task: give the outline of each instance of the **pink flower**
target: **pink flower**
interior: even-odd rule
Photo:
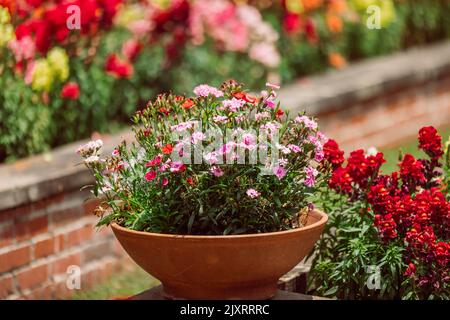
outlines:
[[[214,87],[204,84],[203,84],[194,88],[193,92],[198,96],[205,97],[212,95],[216,97],[220,97],[223,96],[223,92]]]
[[[16,62],[20,62],[24,60],[30,60],[34,58],[35,54],[35,43],[32,38],[28,35],[24,37],[23,37],[19,40],[15,39],[11,40],[8,44],[9,49],[13,52]]]
[[[242,145],[247,148],[249,149],[253,149],[256,148],[256,139],[257,139],[255,135],[250,133],[247,133],[242,136],[243,140],[243,141]]]
[[[191,137],[192,143],[196,144],[199,141],[203,141],[205,139],[205,135],[200,131],[196,131],[198,132],[194,132]]]
[[[162,180],[162,186],[166,186],[169,182],[168,178],[164,177]]]
[[[210,168],[210,172],[216,177],[221,177],[224,173],[221,168],[217,166],[214,166]]]
[[[246,191],[247,196],[249,196],[251,198],[256,198],[260,196],[260,193],[256,190],[252,188],[251,188]]]
[[[128,59],[129,61],[133,61],[136,59],[140,52],[142,48],[142,46],[137,40],[133,39],[128,39],[122,46],[122,55]]]
[[[306,167],[308,168],[305,168],[306,177],[304,183],[306,186],[311,187],[315,185],[315,177],[317,176],[318,172],[315,168],[311,167]]]
[[[305,125],[305,127],[306,127],[313,130],[317,129],[318,126],[316,122],[308,117],[306,116],[298,116],[293,120],[297,123],[301,123]]]
[[[270,118],[270,114],[269,113],[265,111],[265,112],[256,113],[255,116],[255,120],[257,121],[261,121],[261,120]]]
[[[285,168],[281,166],[278,166],[273,168],[273,172],[278,178],[279,179],[281,180],[286,174],[286,172]]]
[[[289,144],[287,147],[292,151],[295,153],[297,153],[301,151],[301,148],[298,146],[293,144]]]
[[[204,159],[210,164],[214,164],[218,162],[217,153],[213,151],[214,152],[206,153],[208,154],[204,155]]]
[[[235,112],[241,108],[245,104],[245,100],[237,99],[233,97],[231,100],[226,100],[222,101],[222,107],[225,109],[227,109],[232,112]]]
[[[273,84],[269,82],[267,82],[266,85],[267,87],[275,89],[280,89],[280,86],[276,84]]]
[[[144,178],[148,181],[151,181],[155,179],[157,174],[156,173],[154,170],[150,170],[152,171],[147,172],[144,177],[146,177]]]
[[[119,156],[119,150],[118,149],[114,149],[112,152],[112,156],[114,157]]]
[[[259,42],[252,45],[249,51],[249,57],[254,60],[270,68],[274,68],[278,66],[280,62],[280,56],[274,44],[267,42]]]
[[[228,121],[228,117],[226,116],[222,116],[218,115],[213,117],[214,122],[219,123],[226,123]]]
[[[186,170],[186,166],[181,162],[179,161],[175,161],[171,163],[170,167],[170,171],[176,173],[182,172]]]

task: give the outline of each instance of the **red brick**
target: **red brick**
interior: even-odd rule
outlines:
[[[48,232],[48,218],[47,214],[42,216],[30,219],[22,220],[16,222],[15,227],[15,234],[17,241],[21,241],[29,239],[34,236],[44,233]]]
[[[44,199],[39,200],[33,203],[32,206],[32,210],[34,211],[38,211],[44,209],[45,209],[51,205],[56,204],[63,202],[64,198],[64,194],[62,192],[61,194],[55,195],[51,197]]]
[[[0,223],[3,222],[8,221],[12,221],[16,218],[24,216],[32,212],[30,205],[24,205],[26,206],[22,206],[5,210],[2,211],[0,215]]]
[[[92,227],[91,225],[86,225],[78,229],[76,229],[72,231],[67,234],[67,243],[66,241],[67,247],[69,247],[74,246],[80,244],[85,241],[90,240],[92,237],[93,232]]]
[[[66,245],[66,234],[59,234],[55,236],[56,246],[56,251],[59,252],[64,251],[67,246]]]
[[[52,223],[54,227],[59,227],[64,226],[72,222],[74,222],[81,218],[84,210],[80,203],[80,206],[69,208],[60,211],[56,211],[52,213]]]
[[[69,266],[74,265],[81,266],[81,253],[77,252],[64,257],[58,258],[56,260],[52,262],[52,266],[51,273],[54,275],[60,274],[64,274],[66,273]]]
[[[34,289],[32,289],[26,293],[22,295],[22,298],[28,300],[51,300],[53,297],[54,287],[55,286],[51,284],[47,284],[38,287]]]
[[[0,227],[0,248],[2,248],[8,246],[12,244],[14,240],[13,226],[11,225],[5,225]]]
[[[48,256],[54,253],[55,251],[55,240],[52,236],[42,240],[37,241],[34,246],[34,255],[35,259],[37,259]]]
[[[48,264],[46,263],[36,266],[27,268],[17,273],[16,276],[19,286],[20,290],[26,289],[30,289],[35,287],[46,282],[49,276],[48,269]]]
[[[14,292],[13,277],[12,275],[8,275],[0,277],[0,299],[3,299]]]
[[[30,263],[30,255],[31,249],[30,244],[22,247],[10,250],[0,255],[0,273],[9,271],[15,268]]]

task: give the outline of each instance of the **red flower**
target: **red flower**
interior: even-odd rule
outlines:
[[[336,141],[331,139],[330,139],[324,144],[323,148],[325,159],[332,164],[334,168],[340,167],[344,161],[344,152],[340,150],[338,145]]]
[[[61,92],[61,97],[67,99],[73,100],[77,100],[79,96],[80,90],[78,84],[74,82],[70,82],[66,84],[65,84],[62,89]]]
[[[441,137],[437,132],[435,128],[431,126],[427,126],[429,127],[424,127],[420,129],[419,134],[419,148],[429,155],[432,159],[436,159],[441,157],[444,153],[442,146],[442,141]]]
[[[161,148],[163,149],[161,149],[164,154],[170,154],[173,150],[173,146],[170,144],[166,144],[166,145]]]
[[[133,61],[136,59],[140,52],[142,48],[142,46],[138,41],[134,39],[131,39],[127,41],[122,45],[122,55],[128,59],[129,61]]]
[[[244,100],[249,103],[252,104],[256,103],[257,102],[257,98],[253,96],[248,94],[244,94]]]
[[[392,214],[387,214],[385,215],[375,215],[374,220],[374,224],[377,228],[382,238],[383,239],[388,240],[393,239],[397,237],[397,233],[396,229],[397,225],[392,216]]]
[[[288,13],[284,16],[283,23],[283,27],[285,31],[289,34],[293,34],[299,31],[301,27],[301,23],[300,16],[297,14],[292,13]]]
[[[147,181],[151,181],[155,179],[157,174],[156,175],[156,171],[152,170],[148,172],[144,175],[146,176],[144,176]]]
[[[235,92],[237,93],[233,93],[233,97],[236,97],[234,98],[239,99],[244,100],[246,96],[247,95],[243,92]]]
[[[317,43],[318,39],[318,36],[314,22],[311,18],[308,18],[305,22],[304,29],[305,27],[305,34],[308,41],[313,44]]]
[[[148,167],[155,166],[159,166],[161,163],[161,156],[156,156],[155,158],[148,162],[147,162],[145,166]]]
[[[284,115],[284,111],[280,108],[276,111],[276,118],[279,119]]]
[[[128,62],[120,59],[114,54],[110,54],[107,59],[105,66],[105,70],[110,74],[117,78],[126,78],[130,77],[133,73],[133,66]]]
[[[167,109],[168,108],[162,107],[158,110],[161,114],[162,113],[166,115],[167,115],[171,112]]]
[[[192,177],[188,177],[186,180],[188,184],[193,185],[194,185],[194,181]]]
[[[339,192],[348,193],[352,192],[352,184],[353,180],[348,171],[347,168],[339,167],[333,172],[332,176],[329,181],[329,186],[333,189]]]
[[[401,178],[406,186],[411,189],[411,191],[415,189],[417,185],[420,185],[427,181],[423,171],[424,168],[421,161],[415,159],[411,154],[406,154],[403,159],[403,161],[399,164],[400,168],[400,174]]]
[[[186,109],[190,109],[194,104],[194,103],[191,99],[187,99],[182,103],[181,107],[182,105],[182,108]]]
[[[409,263],[409,264],[404,274],[406,276],[411,277],[416,272],[416,268],[414,264],[413,263]]]

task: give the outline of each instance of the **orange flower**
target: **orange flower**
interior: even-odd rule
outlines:
[[[319,8],[322,4],[323,1],[321,0],[302,0],[303,6],[306,12],[307,11],[313,10]]]
[[[337,15],[333,13],[329,12],[326,15],[326,23],[329,30],[333,33],[338,33],[342,32],[343,27],[343,23],[341,18]]]
[[[328,57],[330,65],[338,69],[341,69],[346,66],[347,63],[345,58],[339,53],[335,52],[331,52]]]
[[[194,102],[192,100],[188,99],[186,99],[181,106],[182,106],[182,108],[186,109],[190,109],[194,104]]]
[[[341,13],[345,11],[347,9],[347,5],[345,0],[330,0],[328,5],[328,9],[332,12],[337,13]]]
[[[173,146],[170,143],[166,144],[163,148],[162,146],[161,151],[165,154],[171,154],[173,149]]]
[[[0,0],[0,6],[8,9],[11,16],[14,14],[16,7],[15,0]]]
[[[173,150],[173,146],[171,144],[167,144],[163,147],[161,148],[163,149],[161,149],[164,154],[170,154]]]

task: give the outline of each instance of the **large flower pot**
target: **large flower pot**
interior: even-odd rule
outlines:
[[[289,271],[303,259],[312,249],[314,244],[318,239],[328,219],[327,215],[317,210],[310,212],[305,227],[285,231],[257,234],[221,236],[202,236],[162,234],[134,231],[120,226],[114,222],[111,226],[117,238],[123,247],[135,262],[151,275],[160,280],[163,286],[165,295],[169,298],[200,299],[269,299],[275,295],[278,279]]]

